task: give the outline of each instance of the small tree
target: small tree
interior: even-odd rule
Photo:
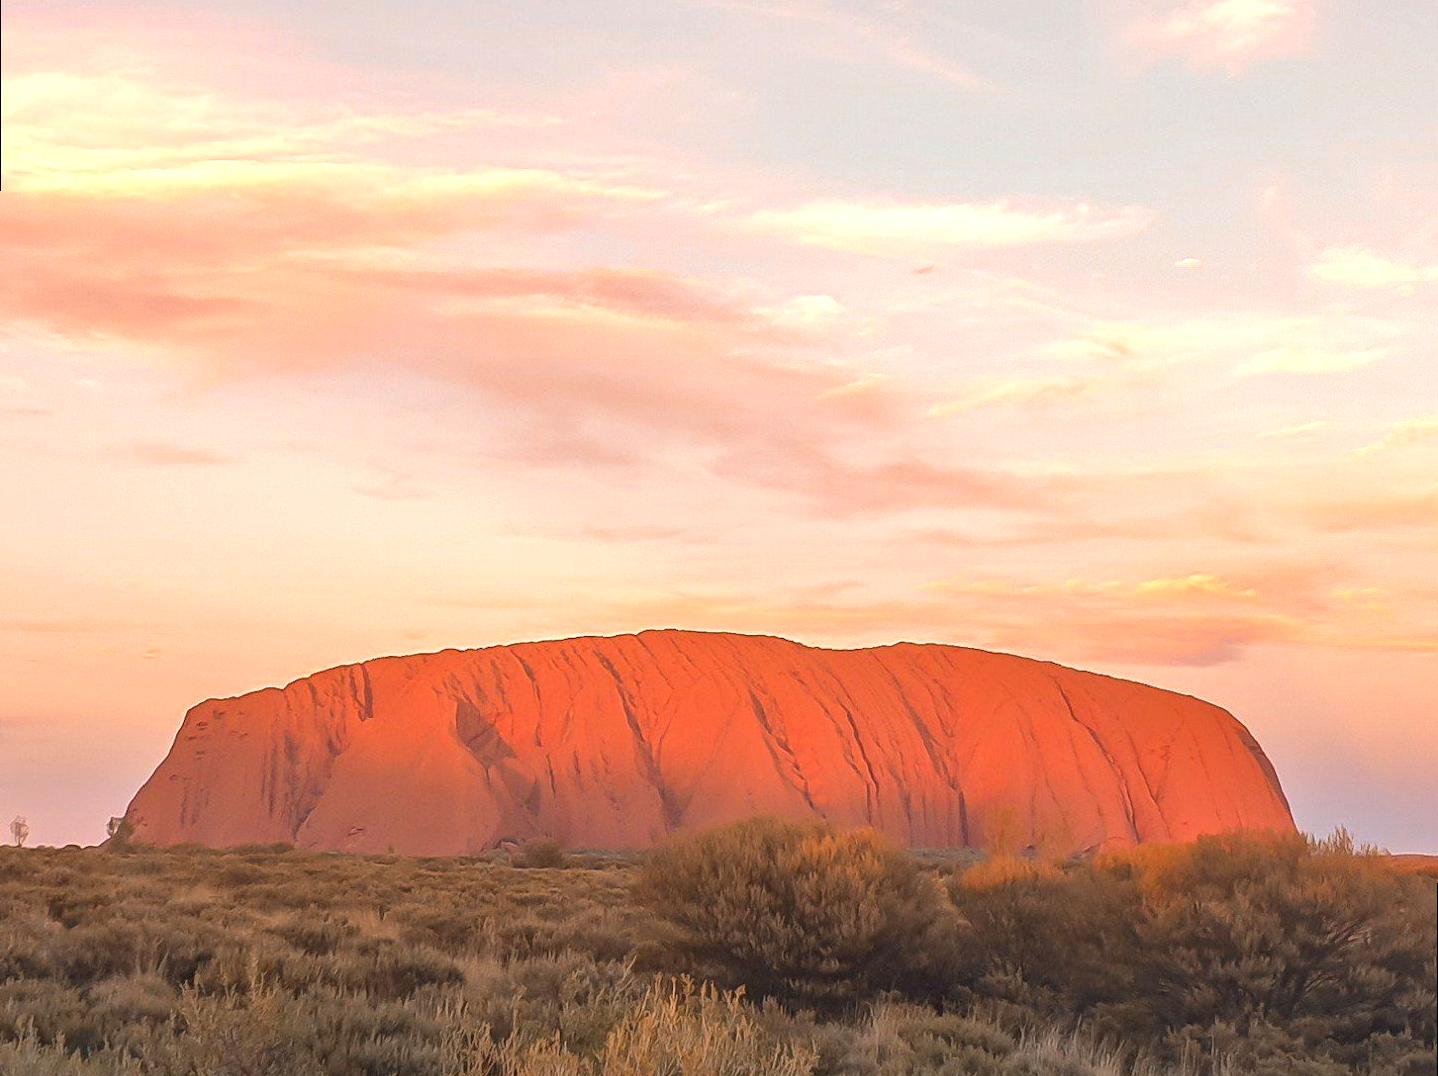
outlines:
[[[23,847],[29,836],[30,830],[27,820],[22,816],[17,816],[11,821],[10,830],[13,844],[17,847]]]
[[[111,847],[120,850],[128,847],[133,833],[133,827],[128,818],[121,816],[109,818],[106,827],[107,838]]]

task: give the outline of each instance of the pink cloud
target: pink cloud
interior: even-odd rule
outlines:
[[[940,639],[988,649],[1047,655],[1066,662],[1201,666],[1232,662],[1255,644],[1297,642],[1307,634],[1300,618],[1273,608],[1287,601],[1281,593],[1257,602],[1240,591],[1224,593],[1225,580],[1199,576],[1187,589],[1177,584],[1163,594],[1143,593],[1140,583],[1103,585],[988,583],[934,587],[927,593],[873,598],[851,583],[760,591],[694,588],[615,601],[594,610],[605,630],[624,630],[635,625],[679,625],[726,630],[794,635],[815,639]],[[1364,636],[1340,644],[1364,646]]]
[[[1195,70],[1221,70],[1234,77],[1261,60],[1306,52],[1311,43],[1316,22],[1313,0],[1190,0],[1182,5],[1154,12],[1129,28],[1129,40],[1150,56],[1177,55]]]
[[[1301,513],[1315,529],[1333,532],[1371,531],[1387,529],[1430,528],[1438,529],[1438,491],[1426,492],[1393,491],[1360,496],[1316,499],[1300,508]]]
[[[760,333],[775,331],[762,317],[736,297],[726,296],[702,284],[656,270],[601,268],[571,271],[494,268],[423,269],[357,269],[348,274],[358,281],[437,295],[451,295],[480,300],[549,300],[558,304],[662,321],[705,323],[751,328]]]
[[[232,457],[206,449],[155,440],[146,440],[132,443],[124,448],[124,454],[141,463],[156,466],[211,466],[232,462]]]
[[[965,64],[921,44],[895,26],[894,11],[871,15],[860,15],[823,0],[708,0],[709,6],[757,15],[798,25],[806,25],[819,35],[820,43],[839,59],[853,63],[879,63],[935,80],[963,90],[972,91],[988,88],[988,82]]]
[[[1362,247],[1332,247],[1322,251],[1309,268],[1310,275],[1324,282],[1362,288],[1390,288],[1411,290],[1420,285],[1438,283],[1438,264],[1427,264],[1390,258]]]
[[[788,209],[765,209],[752,214],[748,224],[755,230],[812,245],[864,253],[912,256],[944,248],[996,248],[1098,242],[1132,236],[1150,225],[1155,214],[1143,206],[1102,207],[1079,201],[1054,203],[1015,199],[984,202],[877,202],[831,199],[812,202]]]

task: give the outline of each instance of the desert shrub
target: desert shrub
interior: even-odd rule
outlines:
[[[517,849],[512,858],[512,865],[521,868],[544,868],[553,869],[562,868],[567,865],[567,856],[559,842],[550,838],[537,838],[525,842]]]
[[[33,1032],[26,1030],[11,1042],[0,1042],[0,1072],[10,1076],[140,1076],[142,1068],[129,1058],[110,1058],[103,1060],[93,1060],[69,1051],[64,1043],[54,1044],[43,1043]]]
[[[952,878],[948,888],[961,920],[955,987],[960,995],[978,995],[1050,1011],[1083,1012],[1101,1003],[1129,997],[1133,984],[1139,902],[1138,890],[1131,880],[1082,868],[1064,872],[1053,866],[1000,858],[995,865],[983,862]]]
[[[324,1070],[315,1054],[314,1029],[307,1025],[297,1007],[287,1005],[283,996],[273,991],[258,989],[243,999],[232,996],[210,998],[188,991],[180,1005],[181,1034],[162,1042],[159,1053],[166,1072],[191,1076],[322,1076]]]
[[[324,956],[336,952],[346,941],[358,935],[357,927],[342,919],[328,914],[318,916],[311,915],[292,915],[273,928],[276,934],[298,950],[316,956]]]
[[[1267,838],[1226,836],[1202,839],[1171,860],[1138,872],[1145,910],[1139,923],[1138,994],[1154,1029],[1225,1022],[1245,1031],[1256,1022],[1316,1032],[1341,1056],[1350,1055],[1344,1048],[1382,1034],[1416,1033],[1433,1043],[1433,954],[1435,945],[1432,885],[1404,877],[1375,855],[1354,851],[1345,841],[1312,843],[1300,837]]]
[[[946,919],[936,884],[909,856],[894,849],[871,831],[836,833],[824,827],[759,819],[679,840],[652,853],[643,866],[637,889],[640,901],[670,929],[675,952],[758,994],[813,1004],[827,1004],[924,978],[934,950],[924,943]]]
[[[0,1040],[28,1038],[45,1045],[65,1044],[74,1050],[87,1051],[103,1043],[103,1030],[80,993],[64,984],[50,979],[17,979],[0,984]]]
[[[385,941],[372,941],[323,962],[321,973],[342,988],[366,992],[370,997],[386,999],[407,997],[425,986],[459,983],[463,980],[462,971],[452,959],[437,951]]]
[[[1187,1064],[1170,1064],[1126,1047],[1100,1042],[1085,1030],[1032,1020],[1006,1022],[992,1012],[945,1013],[914,1004],[885,1002],[875,1005],[860,1020],[806,1025],[802,1014],[788,1018],[799,1026],[774,1028],[779,1037],[811,1042],[817,1054],[816,1076],[1195,1076]],[[774,1013],[764,1013],[772,1025]]]
[[[1354,847],[1344,836],[1317,843],[1295,835],[1226,834],[1184,845],[1146,846],[1059,871],[1004,870],[970,881],[958,874],[949,887],[963,921],[961,976],[967,997],[1001,1000],[1055,1018],[1086,1018],[1101,1035],[1159,1049],[1169,1059],[1230,1055],[1240,1071],[1287,1073],[1390,1069],[1401,1073],[1414,1055],[1433,1061],[1434,958],[1433,885],[1394,869],[1386,858]]]

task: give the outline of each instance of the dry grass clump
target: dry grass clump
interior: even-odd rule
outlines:
[[[634,998],[619,993],[590,1004],[615,1016],[614,1022],[595,1037],[591,1010],[580,1014],[589,1034],[575,1035],[565,1014],[561,1014],[561,1030],[537,1039],[520,1029],[499,1040],[482,1029],[463,1038],[453,1051],[447,1073],[457,1076],[637,1076],[809,1076],[814,1072],[814,1052],[800,1043],[780,1040],[760,1023],[739,992],[725,992],[712,985],[683,980],[655,982]]]

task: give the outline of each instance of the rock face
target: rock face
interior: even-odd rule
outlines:
[[[1059,853],[1147,841],[1183,840],[1231,828],[1293,830],[1293,822],[1274,770],[1253,737],[1227,712],[1191,697],[1042,662],[958,647],[910,644],[855,650],[813,649],[779,638],[655,630],[612,638],[583,638],[381,659],[321,672],[285,687],[199,704],[187,714],[170,752],[126,812],[141,842],[219,845],[287,841],[308,848],[415,854],[472,854],[505,839],[549,835],[572,847],[638,849],[680,830],[698,830],[757,814],[822,818],[840,827],[873,826],[903,844],[920,847],[1036,845]]]

